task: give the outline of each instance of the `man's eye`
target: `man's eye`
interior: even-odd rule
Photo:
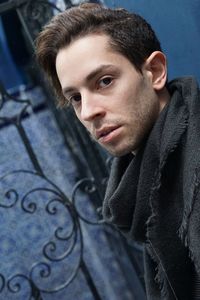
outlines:
[[[72,95],[68,98],[69,102],[73,105],[74,104],[76,104],[81,101],[81,95],[79,94],[76,94]]]
[[[112,82],[113,78],[111,77],[106,77],[102,78],[99,82],[99,87],[102,88],[109,86]]]

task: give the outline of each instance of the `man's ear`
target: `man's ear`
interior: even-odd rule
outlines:
[[[146,60],[144,64],[144,67],[150,76],[152,81],[152,85],[155,90],[158,91],[162,89],[164,87],[167,80],[167,64],[165,55],[162,52],[158,51],[154,51]]]

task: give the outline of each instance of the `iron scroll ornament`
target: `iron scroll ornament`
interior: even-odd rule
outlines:
[[[39,179],[41,187],[37,187],[22,193],[13,188],[7,189],[1,197],[0,210],[14,209],[17,215],[20,209],[25,214],[32,215],[37,214],[42,215],[45,220],[49,219],[49,222],[55,223],[55,219],[62,220],[61,224],[57,224],[57,228],[52,228],[51,240],[45,243],[41,248],[40,257],[37,262],[30,263],[30,269],[26,270],[25,274],[18,273],[8,278],[2,273],[0,275],[0,295],[6,288],[9,293],[20,293],[24,289],[30,293],[30,297],[36,294],[41,296],[41,292],[50,293],[54,293],[60,291],[68,286],[76,277],[82,264],[83,258],[83,239],[80,222],[80,219],[88,224],[98,225],[104,221],[90,220],[80,214],[75,204],[75,195],[80,187],[85,189],[85,192],[92,193],[95,191],[95,185],[92,179],[82,179],[76,184],[73,190],[72,201],[70,201],[56,185],[48,179],[36,172],[24,170],[17,170],[9,173],[0,178],[0,185],[7,186],[8,182],[12,181],[11,176],[19,176],[25,173],[26,177],[33,176]],[[71,271],[67,275],[63,282],[58,282],[54,269],[56,264],[61,264],[65,264],[69,263]],[[29,251],[22,246],[22,252]],[[29,261],[34,254],[30,252]],[[4,255],[4,249],[1,249],[1,255]],[[22,218],[21,220],[22,224],[26,218]],[[42,198],[44,203],[40,204]],[[62,221],[65,217],[66,223]],[[35,256],[39,257],[39,253]],[[17,227],[20,228],[20,223]],[[44,181],[46,186],[44,188]]]

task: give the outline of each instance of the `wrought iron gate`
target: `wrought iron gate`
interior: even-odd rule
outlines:
[[[3,84],[0,85],[0,223],[0,299],[82,299],[104,299],[115,300],[144,299],[141,259],[141,248],[135,244],[129,245],[117,231],[104,224],[101,218],[101,206],[109,170],[110,157],[100,149],[90,138],[86,131],[74,116],[70,109],[57,110],[51,89],[34,61],[34,39],[41,28],[55,12],[60,10],[53,2],[43,1],[11,0],[0,3],[0,15],[4,16],[12,11],[20,22],[22,33],[30,61],[26,67],[25,73],[31,83],[28,87],[22,87],[18,90],[8,92]],[[106,275],[107,269],[102,267],[101,260],[108,266],[110,261],[110,274]],[[48,138],[44,137],[44,131],[47,126],[51,131]],[[118,282],[102,283],[104,277],[106,282],[114,276]],[[67,8],[73,5],[71,1],[63,1]],[[52,155],[52,148],[57,154]],[[97,265],[95,259],[101,261]],[[100,269],[95,271],[95,266]],[[59,168],[54,168],[56,164]]]

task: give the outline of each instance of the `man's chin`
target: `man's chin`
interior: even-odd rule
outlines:
[[[113,156],[119,157],[123,156],[132,152],[133,154],[134,150],[133,152],[132,148],[128,147],[124,148],[118,148],[116,147],[112,149],[113,148],[109,148],[103,147]]]

